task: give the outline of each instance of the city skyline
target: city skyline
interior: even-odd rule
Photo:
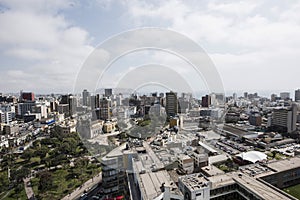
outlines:
[[[199,2],[191,1],[186,2],[176,1],[159,2],[155,1],[148,2],[132,1],[128,2],[106,1],[85,2],[81,1],[31,1],[24,3],[2,0],[0,4],[0,25],[3,27],[0,32],[1,53],[0,54],[1,62],[0,66],[1,74],[0,84],[4,93],[20,91],[20,84],[24,90],[34,90],[38,93],[68,93],[72,91],[77,74],[85,60],[98,44],[121,32],[137,28],[150,27],[166,28],[180,33],[192,39],[204,49],[215,64],[224,85],[225,91],[251,91],[265,90],[288,91],[292,94],[300,85],[297,66],[300,46],[297,35],[300,33],[299,14],[296,9],[300,6],[299,2],[288,1],[284,2],[259,1],[245,2],[247,1],[221,3],[204,1]],[[117,77],[141,64],[147,64],[151,61],[172,66],[180,73],[191,77],[187,67],[175,57],[158,52],[146,51],[129,55],[113,65],[110,73]],[[114,83],[106,82],[102,87],[113,87]],[[169,10],[176,10],[176,15]]]

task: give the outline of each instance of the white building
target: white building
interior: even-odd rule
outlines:
[[[37,113],[41,114],[42,119],[43,118],[46,118],[47,116],[47,106],[43,104],[38,104],[40,105],[36,105],[32,107],[32,113]]]
[[[195,200],[206,200],[210,199],[210,192],[211,182],[201,174],[197,173],[195,174],[188,175],[181,177],[179,177],[179,180],[178,185],[180,190],[183,194],[184,195],[184,199]]]
[[[8,123],[12,122],[13,117],[15,113],[14,113],[10,111],[4,112],[0,110],[0,123],[4,123],[8,124]]]

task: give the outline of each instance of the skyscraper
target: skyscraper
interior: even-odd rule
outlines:
[[[296,90],[295,91],[295,101],[300,101],[300,89]]]
[[[204,107],[209,107],[211,104],[211,96],[207,95],[205,96],[203,96],[202,99],[201,106]]]
[[[281,108],[277,108],[273,110],[271,125],[276,131],[290,133],[296,130],[296,125],[297,107],[294,103],[290,108],[283,107]]]
[[[90,93],[85,89],[84,91],[83,89],[82,96],[83,102],[83,106],[90,106]]]
[[[35,100],[34,93],[32,92],[25,92],[21,91],[20,93],[20,97],[21,101],[34,101]]]
[[[168,116],[168,117],[173,116],[175,116],[178,112],[178,105],[177,94],[171,91],[171,92],[166,93],[166,112]]]
[[[288,92],[281,92],[280,94],[280,98],[284,100],[290,99],[290,93]]]
[[[100,119],[106,120],[110,119],[111,115],[110,114],[110,104],[111,104],[110,100],[109,100],[106,98],[102,98],[100,101]]]
[[[105,97],[109,97],[112,96],[112,90],[110,87],[109,89],[105,89],[104,93],[105,91]]]

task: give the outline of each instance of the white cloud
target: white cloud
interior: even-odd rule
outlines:
[[[241,15],[246,15],[250,13],[257,7],[258,1],[233,1],[235,2],[219,3],[221,2],[215,3],[217,2],[212,2],[208,3],[208,9],[212,11],[215,11],[227,14],[231,14],[240,16]]]
[[[94,48],[89,44],[91,39],[87,31],[70,23],[60,12],[60,9],[68,8],[72,3],[69,1],[46,1],[30,0],[30,2],[10,1],[1,1],[1,5],[8,8],[0,14],[0,42],[2,54],[7,59],[19,59],[19,63],[22,63],[22,70],[16,71],[8,71],[4,77],[0,79],[0,84],[4,86],[7,91],[15,91],[27,87],[32,87],[31,90],[36,90],[40,92],[63,91],[72,91],[73,85],[78,71],[86,58]],[[0,66],[0,70],[8,68],[8,66]],[[14,81],[18,78],[16,75],[19,75],[18,81]],[[31,75],[29,80],[27,74]],[[10,67],[15,69],[15,66]]]
[[[92,40],[88,28],[101,30],[115,33],[128,28],[155,26],[172,29],[188,36],[206,49],[211,56],[217,67],[227,89],[242,88],[291,88],[300,87],[300,79],[296,77],[300,72],[297,66],[300,61],[300,19],[300,2],[284,1],[275,3],[271,0],[257,1],[213,1],[205,0],[199,1],[195,0],[185,1],[174,0],[162,1],[139,1],[135,0],[122,2],[112,1],[91,2],[87,3],[89,7],[103,7],[103,18],[109,17],[109,13],[120,12],[115,7],[121,6],[127,12],[118,14],[119,18],[113,18],[120,21],[104,21],[112,26],[90,27],[101,23],[87,23],[86,30],[76,25],[76,19],[65,19],[64,10],[71,9],[73,5],[82,6],[86,2],[51,0],[30,0],[23,2],[16,0],[0,0],[0,54],[3,64],[0,63],[0,72],[2,67],[5,75],[1,76],[0,85],[5,86],[8,92],[18,90],[23,86],[44,88],[48,87],[50,92],[54,88],[61,90],[70,91],[77,73],[85,59],[94,48],[89,44]],[[174,66],[179,62],[171,56],[161,54],[148,57],[156,61]],[[176,70],[184,75],[187,69],[178,64]],[[3,63],[5,59],[17,60],[17,66],[13,66],[14,62]],[[128,47],[118,45],[115,52]],[[162,44],[173,39],[160,40]],[[143,63],[133,62],[132,66]],[[126,45],[134,46],[135,42]],[[91,18],[91,22],[99,19]],[[103,57],[108,56],[104,52]],[[18,81],[15,80],[18,74]]]
[[[145,2],[141,3],[136,3],[129,8],[129,13],[133,18],[137,18],[137,25],[144,21],[147,27],[147,21],[160,20],[165,20],[165,26],[174,30],[182,33],[193,39],[205,48],[210,54],[218,69],[227,89],[259,88],[258,89],[286,88],[288,89],[300,86],[300,80],[297,76],[300,72],[300,68],[296,67],[300,60],[300,23],[299,2],[295,3],[291,2],[280,2],[277,4],[271,1],[265,1],[226,1],[226,3],[215,1],[196,3],[193,1],[164,1],[163,3],[149,4]]]

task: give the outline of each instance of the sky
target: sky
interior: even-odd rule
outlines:
[[[173,0],[160,1],[112,0],[96,0],[92,1],[68,0],[0,0],[0,92],[7,93],[23,90],[38,93],[68,93],[73,91],[78,74],[91,53],[95,51],[103,42],[112,37],[125,31],[147,27],[158,27],[174,31],[184,35],[198,44],[208,54],[215,66],[223,83],[224,91],[270,91],[274,92],[287,91],[291,92],[300,87],[300,11],[300,1],[262,0],[240,1],[231,0],[226,1],[202,0],[179,1]],[[119,79],[127,73],[141,66],[148,66],[152,63],[157,63],[164,66],[171,66],[188,81],[196,79],[191,75],[183,76],[188,66],[180,61],[178,57],[162,52],[146,50],[122,57],[109,68],[104,79],[98,83],[98,87],[114,87]],[[202,85],[192,81],[191,83],[195,88],[204,89]],[[150,74],[142,74],[143,70],[135,70],[142,76],[148,77]],[[158,65],[153,68],[157,69]]]

